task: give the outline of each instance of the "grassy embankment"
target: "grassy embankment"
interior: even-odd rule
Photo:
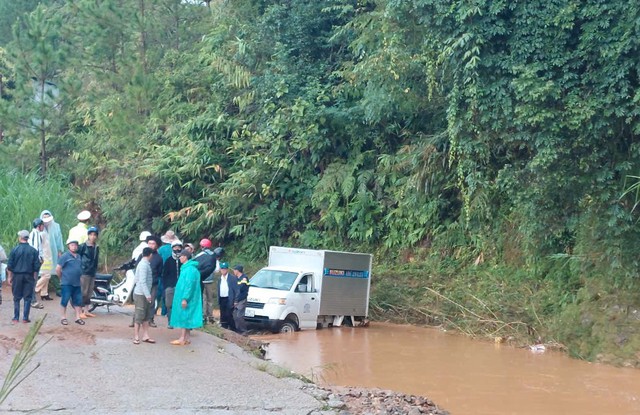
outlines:
[[[64,180],[57,178],[48,178],[44,180],[34,173],[23,174],[19,172],[0,170],[0,218],[2,218],[2,225],[0,229],[0,243],[8,254],[11,248],[17,244],[17,232],[22,229],[31,230],[33,220],[39,216],[42,210],[50,210],[53,214],[55,219],[61,226],[64,238],[67,234],[70,227],[76,225],[75,217],[77,213],[77,209],[72,191]]]
[[[572,264],[576,259],[568,256],[545,258],[533,266],[496,264],[480,261],[476,258],[427,256],[395,266],[377,266],[373,274],[370,312],[372,320],[386,320],[394,322],[436,326],[457,330],[471,336],[500,342],[507,339],[515,345],[533,344],[537,339],[566,351],[573,357],[624,366],[640,367],[640,305],[638,301],[638,284],[632,282],[624,287],[601,275],[607,271],[596,266],[586,270],[583,264]]]

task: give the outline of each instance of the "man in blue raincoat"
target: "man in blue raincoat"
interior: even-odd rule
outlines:
[[[179,259],[181,263],[180,273],[175,290],[172,307],[172,311],[170,323],[172,327],[181,329],[181,334],[179,339],[170,342],[174,345],[185,345],[190,344],[190,333],[191,329],[202,327],[203,323],[202,318],[202,296],[200,284],[200,273],[197,268],[198,263],[191,259],[192,253],[184,249],[180,254]]]

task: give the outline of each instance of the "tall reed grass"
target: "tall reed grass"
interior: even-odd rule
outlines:
[[[39,216],[42,210],[50,210],[54,216],[55,221],[61,225],[64,239],[70,227],[75,225],[75,217],[77,213],[74,204],[73,190],[69,184],[60,178],[49,178],[43,179],[34,173],[24,173],[0,169],[0,243],[8,254],[11,248],[17,244],[17,232],[22,229],[31,230],[33,220]]]

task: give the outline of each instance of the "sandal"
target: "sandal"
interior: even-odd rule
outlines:
[[[66,318],[62,318],[64,319],[61,319],[61,324],[64,325],[68,325],[68,320]]]
[[[83,321],[80,317],[80,319],[75,320],[75,324],[76,323],[80,325],[85,325],[84,319]]]
[[[149,338],[146,339],[143,339],[142,341],[147,343],[154,344],[157,342],[153,339]]]
[[[180,340],[174,340],[169,343],[173,345],[182,346],[186,344],[186,343]]]
[[[140,344],[140,340],[138,339],[134,339],[133,342],[133,344],[138,345]]]

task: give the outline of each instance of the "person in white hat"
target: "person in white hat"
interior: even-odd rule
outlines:
[[[148,231],[142,231],[139,236],[139,240],[140,242],[138,246],[132,251],[132,259],[138,259],[142,253],[142,250],[146,247],[148,247],[147,240],[148,237],[153,235]]]
[[[88,222],[91,217],[91,213],[87,210],[82,210],[77,216],[79,223],[71,229],[70,228],[68,240],[76,240],[80,244],[86,242],[87,238]]]
[[[162,235],[160,239],[163,244],[158,250],[158,252],[162,258],[164,262],[172,256],[172,243],[179,240],[174,231],[168,230]]]
[[[51,274],[52,286],[58,290],[60,286],[59,281],[55,272],[59,257],[65,252],[65,246],[63,242],[61,229],[59,224],[54,219],[52,213],[48,210],[43,210],[40,215],[40,219],[42,219],[44,223],[44,229],[42,232],[42,256],[43,262],[40,269],[42,273]]]

